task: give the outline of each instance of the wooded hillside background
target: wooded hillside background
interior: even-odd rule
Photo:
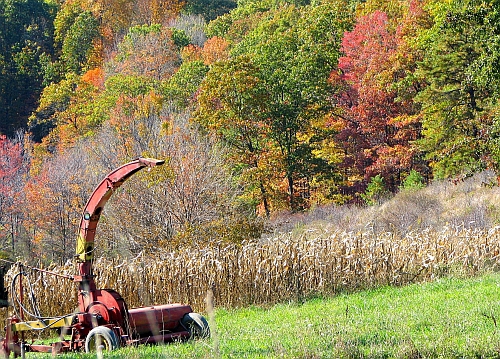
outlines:
[[[105,210],[98,236],[99,250],[110,256],[199,244],[216,239],[237,242],[260,237],[267,227],[267,220],[285,211],[295,213],[325,205],[361,204],[370,205],[405,188],[419,188],[436,179],[459,181],[486,170],[498,175],[500,168],[500,105],[498,99],[500,76],[500,1],[417,0],[301,0],[293,1],[271,0],[186,0],[0,0],[0,243],[0,248],[11,258],[63,263],[72,258],[80,212],[95,185],[112,169],[139,156],[166,159],[166,165],[132,179],[116,193]]]

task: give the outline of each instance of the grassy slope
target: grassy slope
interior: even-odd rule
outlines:
[[[329,299],[316,299],[302,304],[277,305],[268,309],[254,307],[236,310],[217,309],[212,323],[213,335],[211,340],[172,345],[121,349],[116,352],[103,354],[105,358],[345,358],[500,358],[500,297],[500,274],[489,274],[479,278],[462,280],[454,279],[441,279],[431,283],[415,284],[400,288],[384,288],[339,296]],[[390,200],[380,205],[362,209],[345,206],[322,209],[298,218],[285,217],[286,225],[278,225],[279,232],[296,231],[301,228],[318,227],[324,220],[340,230],[357,232],[366,230],[368,223],[375,232],[392,231],[403,235],[408,232],[441,227],[445,224],[460,225],[467,227],[490,228],[500,223],[500,187],[488,185],[496,178],[484,173],[455,185],[445,182],[436,182],[420,191],[400,193]],[[62,359],[95,358],[95,355],[67,354]],[[52,356],[28,353],[27,357],[48,358]]]
[[[480,278],[463,280],[455,279],[441,279],[432,283],[416,284],[400,288],[383,288],[351,294],[340,295],[330,299],[315,299],[302,304],[281,304],[268,309],[255,307],[230,311],[219,309],[214,313],[216,325],[212,319],[213,337],[209,340],[155,347],[125,348],[113,353],[105,353],[104,358],[337,358],[500,358],[500,339],[496,321],[500,319],[500,274],[488,274]],[[95,358],[95,356],[68,354],[63,359],[80,358]]]

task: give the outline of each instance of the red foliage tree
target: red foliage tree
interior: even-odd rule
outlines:
[[[402,180],[401,175],[407,173],[414,167],[417,151],[410,143],[419,136],[419,121],[411,97],[402,96],[401,91],[392,85],[405,77],[410,68],[408,64],[400,61],[400,51],[404,46],[404,27],[408,26],[408,21],[403,21],[395,28],[385,13],[378,10],[360,17],[352,31],[345,33],[342,43],[342,49],[344,56],[339,59],[339,72],[332,73],[330,81],[342,89],[336,99],[336,104],[340,110],[333,120],[340,129],[337,139],[345,152],[343,165],[346,184],[356,191],[360,191],[370,178],[380,173],[391,191],[395,191]],[[410,16],[411,10],[406,15]]]

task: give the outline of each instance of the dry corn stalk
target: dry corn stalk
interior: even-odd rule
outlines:
[[[113,260],[99,259],[94,263],[97,285],[102,288],[113,288],[123,295],[130,308],[150,304],[162,304],[178,302],[191,304],[197,312],[205,308],[204,300],[208,291],[212,291],[215,305],[225,307],[238,307],[253,304],[270,304],[283,301],[298,300],[314,295],[332,295],[342,290],[351,290],[382,285],[401,285],[415,281],[429,280],[445,274],[451,269],[472,275],[485,268],[499,265],[500,243],[500,228],[485,230],[447,227],[440,231],[428,230],[409,233],[402,238],[389,233],[375,235],[369,231],[363,233],[341,232],[328,228],[304,231],[301,235],[283,234],[275,238],[259,242],[250,242],[237,245],[218,242],[210,243],[204,248],[185,248],[176,252],[159,254],[155,257],[142,255],[130,260]],[[59,315],[72,312],[76,305],[77,284],[38,272],[31,272],[32,280],[42,315]],[[52,267],[52,271],[74,275],[69,267]]]

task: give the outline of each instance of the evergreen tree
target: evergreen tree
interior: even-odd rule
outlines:
[[[44,65],[54,54],[52,37],[53,31],[53,19],[55,15],[56,7],[41,0],[0,0],[0,133],[11,135],[19,128],[25,128],[30,114],[36,107],[38,97],[42,89]]]
[[[494,119],[491,111],[496,107],[500,82],[500,11],[498,1],[488,1],[480,0],[460,1],[457,0],[443,3],[436,1],[429,6],[434,19],[434,26],[429,30],[420,34],[421,45],[425,51],[426,55],[419,68],[419,76],[428,84],[418,97],[423,109],[424,138],[419,142],[427,153],[437,177],[446,177],[455,176],[461,173],[474,173],[490,166],[499,169],[499,162],[491,156],[493,149]]]

